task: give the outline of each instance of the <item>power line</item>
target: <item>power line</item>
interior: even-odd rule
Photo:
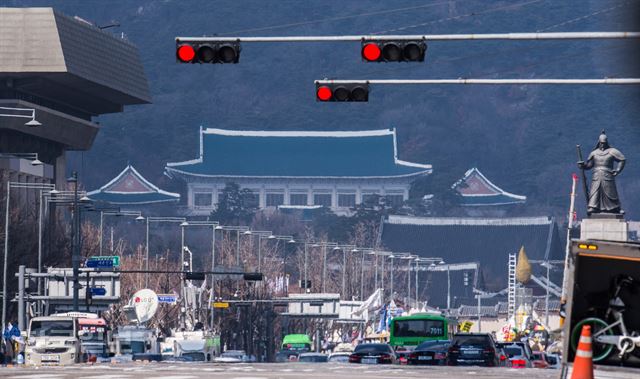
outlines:
[[[425,4],[418,6],[399,8],[389,10],[370,12],[347,16],[341,16],[323,19],[310,20],[306,21],[263,27],[220,33],[217,35],[226,35],[250,32],[270,30],[281,29],[291,27],[302,26],[326,22],[336,21],[367,16],[386,14],[402,12],[411,10],[422,9],[442,5],[449,4],[452,2],[457,2],[461,0],[454,0],[450,1],[443,1],[436,3]]]
[[[540,2],[545,0],[531,0],[531,1],[503,6],[489,9],[489,10],[477,12],[473,12],[457,16],[439,19],[426,22],[393,29],[371,33],[374,34],[382,34],[404,30],[428,25],[443,22],[461,19],[463,18],[487,14],[504,10],[509,9],[516,8]]]
[[[576,22],[598,15],[612,11],[630,4],[633,1],[627,1],[623,3],[612,7],[607,8],[585,15],[562,22],[542,29],[537,30],[537,32],[541,32],[556,28],[557,27],[567,25]]]

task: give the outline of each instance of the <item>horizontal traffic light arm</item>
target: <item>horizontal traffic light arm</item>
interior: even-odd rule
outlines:
[[[435,85],[442,84],[459,84],[482,85],[516,85],[539,84],[582,85],[590,85],[594,84],[607,85],[631,85],[640,84],[640,78],[614,78],[592,79],[468,79],[461,78],[457,79],[385,79],[363,80],[315,80],[316,86],[321,85],[336,85],[341,84],[345,85],[366,84],[382,85],[385,84],[402,85],[417,84],[431,84]]]
[[[334,36],[286,36],[264,37],[176,37],[176,42],[326,42],[343,41],[347,42],[367,40],[375,41],[396,40],[415,40],[438,41],[463,40],[547,40],[570,39],[631,39],[640,38],[640,32],[542,32],[540,33],[501,33],[479,34],[442,34],[420,35],[356,35]]]

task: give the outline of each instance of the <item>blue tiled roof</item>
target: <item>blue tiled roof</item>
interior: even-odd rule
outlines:
[[[356,132],[279,132],[257,131],[232,131],[217,129],[201,130],[201,150],[199,159],[184,162],[168,163],[166,168],[168,173],[202,176],[261,177],[387,177],[410,176],[431,173],[431,166],[401,161],[397,157],[396,149],[395,130],[380,130]]]
[[[392,251],[410,252],[425,257],[441,257],[448,263],[479,262],[486,289],[491,292],[507,288],[508,254],[517,254],[521,246],[525,247],[529,260],[544,260],[547,254],[549,259],[563,259],[564,255],[562,240],[553,218],[538,217],[494,219],[472,218],[428,218],[401,216],[391,216],[384,222],[380,241],[384,247]],[[433,306],[445,307],[447,294],[447,272],[433,272],[423,275],[420,280],[421,296],[429,297],[429,304]],[[474,300],[471,285],[463,286],[463,273],[459,271],[450,271],[452,304],[455,296],[458,305],[462,303],[473,304]],[[562,280],[552,277],[557,274],[553,271],[551,280],[557,283]],[[483,304],[491,304],[490,300],[483,300]],[[534,265],[534,270],[541,270],[538,265]],[[472,276],[469,284],[473,283]]]

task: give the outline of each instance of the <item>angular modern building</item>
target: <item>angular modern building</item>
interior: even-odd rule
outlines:
[[[9,154],[0,159],[0,173],[9,176],[10,181],[64,183],[66,165],[65,152],[72,150],[89,150],[100,128],[91,118],[103,114],[121,112],[124,106],[149,103],[151,99],[146,78],[136,47],[128,41],[77,17],[69,17],[51,8],[0,8],[0,153]],[[36,153],[44,165],[26,170],[29,162],[9,153]]]
[[[367,196],[384,195],[391,204],[400,204],[408,198],[410,185],[418,177],[431,174],[432,166],[399,160],[395,129],[356,131],[240,131],[200,128],[200,149],[198,158],[183,162],[167,163],[165,170],[167,175],[185,182],[189,213],[196,215],[209,214],[217,203],[219,195],[226,183],[234,182],[254,193],[255,204],[262,208],[283,206],[325,206],[337,212],[347,213],[349,209],[366,200]]]

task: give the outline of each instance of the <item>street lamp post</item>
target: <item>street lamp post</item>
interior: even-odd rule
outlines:
[[[182,217],[152,217],[150,216],[146,218],[146,237],[145,260],[145,271],[149,271],[149,259],[150,247],[149,243],[150,233],[150,224],[155,223],[182,223],[186,222],[186,219]],[[149,272],[145,273],[145,287],[148,287]],[[184,241],[182,239],[181,250],[182,250],[184,245]]]
[[[283,257],[283,292],[288,293],[288,284],[286,267],[287,249],[286,244],[285,246]],[[292,236],[280,235],[274,235],[272,234],[267,237],[268,240],[275,240],[277,241],[282,240],[287,242],[285,243],[291,244],[296,243]]]
[[[144,220],[144,218],[141,213],[142,212],[136,211],[129,211],[111,210],[107,211],[101,210],[100,213],[100,220],[99,241],[100,245],[99,246],[100,255],[104,254],[103,253],[103,224],[105,216],[115,216],[119,217],[122,216],[127,216],[136,217],[136,221],[140,221]],[[113,247],[110,249],[113,250]]]

